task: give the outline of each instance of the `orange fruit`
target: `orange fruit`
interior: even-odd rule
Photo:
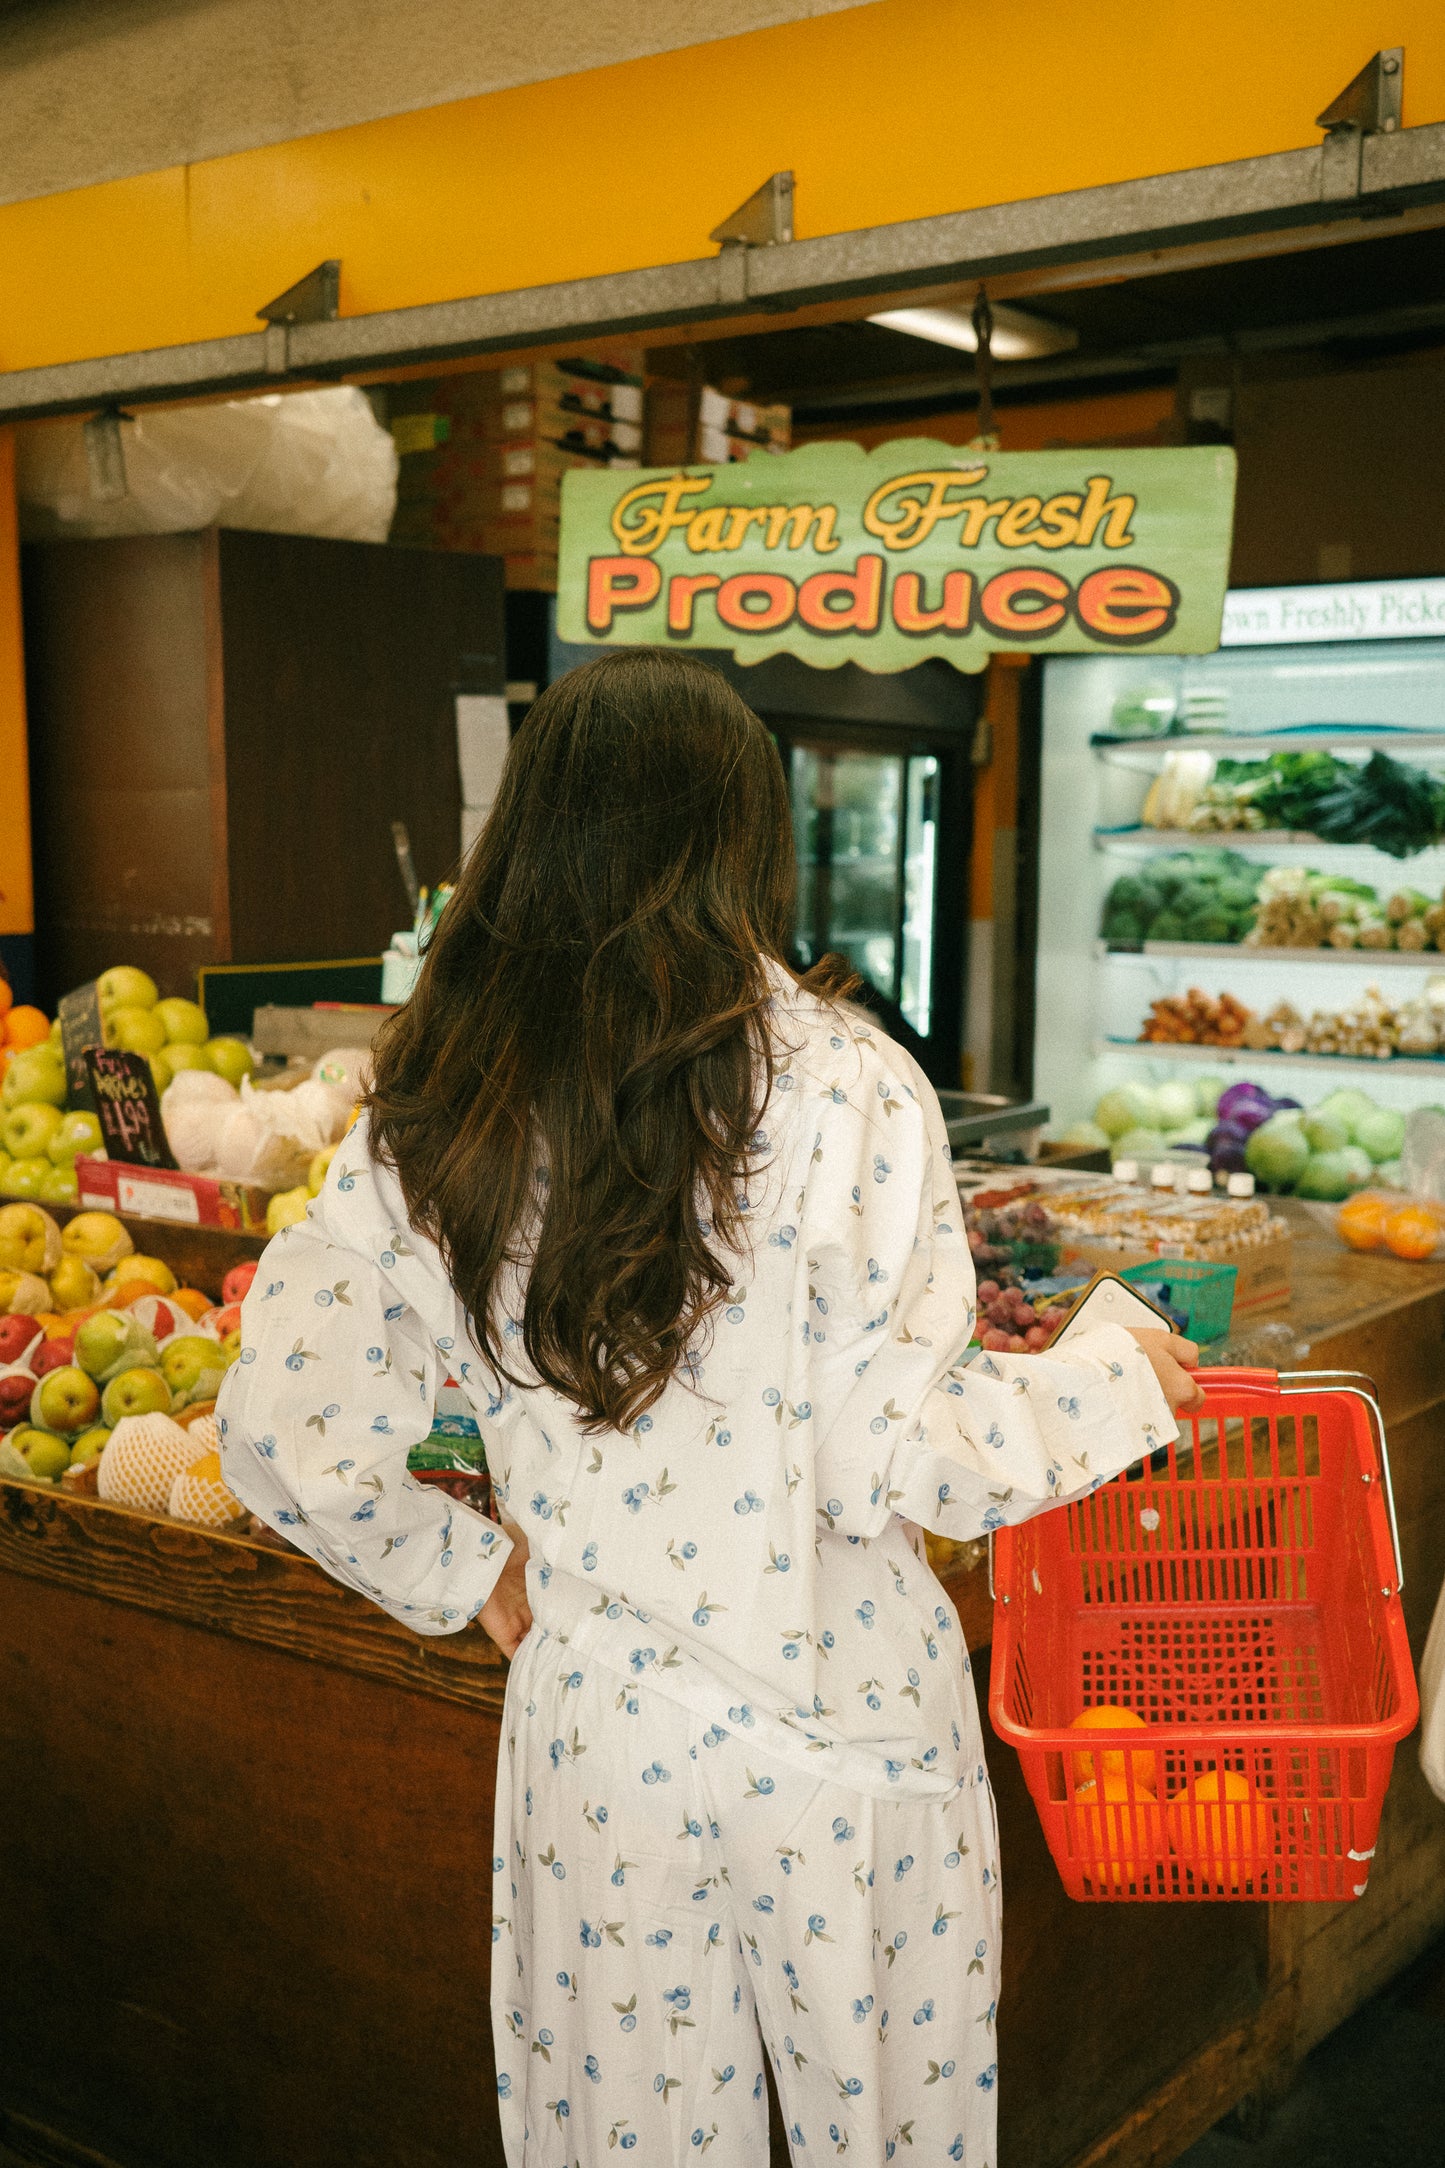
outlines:
[[[1170,1799],[1167,1816],[1170,1842],[1175,1853],[1202,1881],[1223,1884],[1235,1892],[1271,1860],[1273,1850],[1271,1808],[1257,1800],[1251,1783],[1240,1771],[1211,1769],[1200,1774]]]
[[[4,1027],[7,1043],[13,1051],[25,1050],[40,1044],[50,1037],[50,1021],[39,1008],[26,1004],[10,1008],[5,1017]]]
[[[186,1313],[193,1321],[197,1321],[214,1306],[210,1298],[199,1290],[189,1287],[176,1287],[167,1299]]]
[[[1098,1785],[1092,1778],[1076,1784],[1075,1793],[1077,1847],[1086,1874],[1096,1883],[1118,1885],[1136,1879],[1148,1869],[1142,1854],[1150,1841],[1150,1820],[1157,1825],[1158,1813],[1151,1793],[1140,1789],[1133,1804],[1129,1801],[1128,1783],[1122,1774],[1116,1777],[1105,1774],[1101,1800]]]
[[[1411,1204],[1399,1207],[1389,1213],[1384,1222],[1384,1239],[1392,1254],[1399,1258],[1418,1261],[1431,1257],[1440,1242],[1441,1226],[1436,1216],[1424,1206]]]
[[[1349,1199],[1340,1207],[1337,1224],[1342,1239],[1353,1249],[1367,1251],[1379,1248],[1385,1240],[1386,1222],[1392,1211],[1400,1208],[1376,1193],[1361,1191]]]
[[[13,1003],[13,990],[8,980],[0,976],[0,1017],[4,1016],[10,1009]]]
[[[1070,1728],[1118,1730],[1144,1728],[1144,1719],[1132,1710],[1117,1705],[1100,1705],[1086,1710],[1072,1720]],[[1153,1797],[1157,1789],[1157,1771],[1154,1754],[1140,1752],[1130,1756],[1136,1790]],[[1113,1796],[1107,1789],[1115,1780],[1122,1784],[1125,1778],[1125,1753],[1117,1749],[1106,1749],[1099,1754],[1107,1796]],[[1073,1758],[1075,1784],[1091,1783],[1096,1779],[1095,1756],[1090,1752],[1079,1752]]]

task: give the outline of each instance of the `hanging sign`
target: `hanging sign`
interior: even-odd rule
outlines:
[[[558,628],[564,641],[726,649],[745,664],[785,651],[824,668],[850,660],[876,671],[897,671],[933,655],[975,672],[995,649],[1102,654],[1131,648],[1202,654],[1218,646],[1232,533],[1236,456],[1223,447],[978,453],[922,438],[865,449],[850,442],[828,442],[721,466],[647,470],[574,470],[563,477]]]

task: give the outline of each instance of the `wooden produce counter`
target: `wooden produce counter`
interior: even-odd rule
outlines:
[[[492,1788],[505,1667],[479,1631],[422,1642],[292,1552],[0,1483],[0,1903],[9,2016],[0,2030],[0,2159],[71,2168],[501,2168],[487,2014]],[[1280,2085],[1301,2055],[1445,1927],[1445,1812],[1424,1788],[1411,1739],[1400,1749],[1368,1895],[1350,1907],[1074,1905],[1062,1894],[1012,1752],[991,1741],[1006,1890],[1000,2168],[1162,2168],[1234,2103]],[[1316,1366],[1368,1369],[1383,1391],[1405,1554],[1407,1612],[1417,1655],[1445,1566],[1445,1267],[1353,1258],[1300,1213],[1291,1322]],[[980,1554],[951,1575],[985,1695],[990,1615]]]

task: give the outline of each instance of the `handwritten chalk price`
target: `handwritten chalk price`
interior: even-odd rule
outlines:
[[[176,1163],[168,1145],[158,1097],[148,1059],[143,1055],[102,1047],[86,1047],[83,1057],[109,1158],[152,1168],[175,1169]]]

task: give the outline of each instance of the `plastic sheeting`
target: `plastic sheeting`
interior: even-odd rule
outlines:
[[[395,509],[399,460],[390,433],[379,424],[362,390],[344,386],[178,410],[141,411],[119,422],[126,494],[111,499],[94,494],[83,420],[30,425],[18,432],[18,490],[24,534],[33,539],[62,535],[96,537],[192,531],[212,525],[370,542],[385,541]]]

